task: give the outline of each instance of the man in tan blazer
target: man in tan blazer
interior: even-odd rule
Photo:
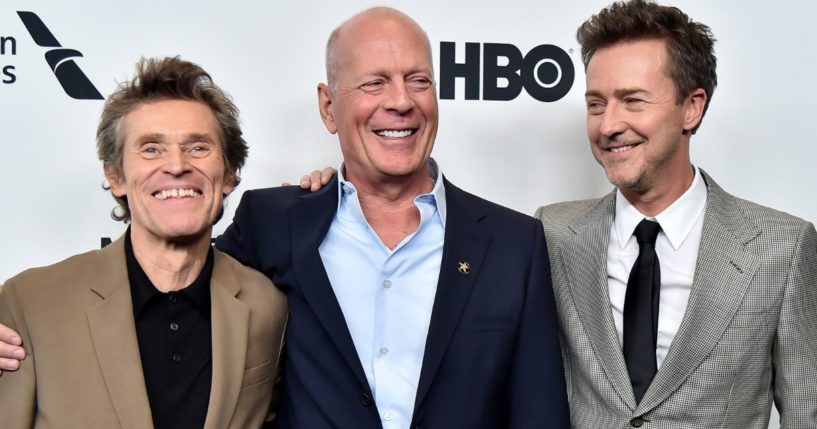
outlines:
[[[690,139],[700,125],[716,84],[714,40],[708,27],[693,20],[676,8],[638,0],[613,4],[584,23],[577,32],[586,69],[587,128],[593,153],[616,188],[603,198],[550,205],[536,211],[545,228],[560,324],[572,423],[573,428],[705,428],[766,429],[773,401],[780,413],[780,428],[817,428],[817,233],[810,222],[730,195],[690,160]]]
[[[194,64],[175,58],[140,61],[135,79],[120,86],[105,104],[97,134],[98,151],[112,193],[120,205],[113,218],[131,223],[126,233],[107,248],[71,257],[52,266],[28,270],[7,281],[0,292],[0,322],[17,331],[28,354],[18,371],[6,373],[0,379],[0,412],[4,428],[56,427],[63,428],[258,428],[269,415],[287,315],[285,297],[263,276],[210,246],[211,229],[223,211],[223,198],[234,189],[248,150],[237,121],[237,110],[228,95],[215,86],[206,72]]]

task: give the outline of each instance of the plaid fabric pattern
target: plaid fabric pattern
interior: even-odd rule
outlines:
[[[780,428],[817,428],[817,233],[810,222],[735,197],[725,192],[702,170],[709,189],[702,236],[688,308],[664,362],[641,402],[636,404],[616,333],[609,303],[606,263],[609,234],[615,206],[615,191],[600,199],[561,203],[539,208],[535,216],[543,222],[547,240],[558,312],[573,428],[595,429],[640,427],[653,429],[702,428],[767,429],[772,402],[776,404],[781,416]]]

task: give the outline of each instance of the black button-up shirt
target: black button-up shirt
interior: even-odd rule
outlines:
[[[125,239],[125,247],[128,275],[131,288],[134,315],[144,377],[155,429],[202,428],[206,418],[211,387],[212,369],[210,282],[214,260],[212,247],[208,253],[206,262],[199,276],[186,288],[174,292],[164,293],[155,288],[135,258],[128,229]]]

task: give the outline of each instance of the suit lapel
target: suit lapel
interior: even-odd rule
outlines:
[[[635,408],[636,404],[611,311],[608,283],[607,262],[609,240],[615,206],[615,191],[605,197],[585,216],[568,226],[576,234],[573,238],[565,241],[559,253],[559,263],[564,269],[569,284],[569,288],[577,313],[588,336],[597,359],[608,379],[623,401],[631,408]]]
[[[123,428],[152,428],[152,417],[144,380],[133,313],[133,309],[124,251],[124,238],[120,237],[117,241],[100,251],[95,273],[91,277],[91,290],[102,299],[99,303],[89,308],[86,313],[98,361],[115,411]]]
[[[481,208],[470,203],[470,196],[452,185],[446,179],[445,184],[447,212],[444,244],[438,283],[431,317],[415,404],[415,410],[419,407],[433,380],[456,328],[473,289],[473,285],[479,277],[484,258],[490,241],[490,232],[478,223],[486,216]],[[460,261],[470,262],[471,270],[469,275],[462,275],[458,270]]]
[[[237,403],[243,379],[246,359],[249,324],[249,308],[236,297],[241,290],[240,283],[221,252],[215,251],[215,257],[211,283],[212,367],[212,384],[208,411],[204,427],[212,429],[228,427]]]
[[[678,388],[711,352],[735,315],[759,264],[756,256],[745,249],[745,245],[761,233],[758,227],[743,217],[732,196],[723,191],[715,182],[704,173],[704,178],[708,185],[708,196],[701,241],[688,306],[680,327],[671,345],[665,360],[639,406],[639,410],[647,410],[659,404]]]
[[[298,285],[298,289],[311,307],[328,335],[355,375],[365,391],[369,393],[369,386],[341,309],[328,278],[319,253],[319,247],[325,237],[337,211],[338,197],[338,181],[336,176],[331,183],[318,192],[301,197],[301,200],[290,209],[289,215],[292,226],[291,235],[293,266]]]

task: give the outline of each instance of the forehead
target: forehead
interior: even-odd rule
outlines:
[[[429,42],[425,35],[416,24],[399,17],[362,17],[351,22],[340,32],[337,44],[339,70],[341,74],[350,72],[356,74],[365,73],[414,70],[432,71]]]
[[[668,53],[665,40],[657,39],[642,40],[621,42],[599,49],[591,58],[587,67],[586,78],[588,91],[607,87],[620,88],[640,88],[649,87],[669,80],[668,69]]]
[[[217,140],[219,135],[216,118],[210,107],[201,102],[186,100],[160,100],[147,103],[142,103],[125,115],[122,124],[122,128],[126,142],[131,141],[145,135],[161,135],[169,138],[193,135],[205,135]]]

